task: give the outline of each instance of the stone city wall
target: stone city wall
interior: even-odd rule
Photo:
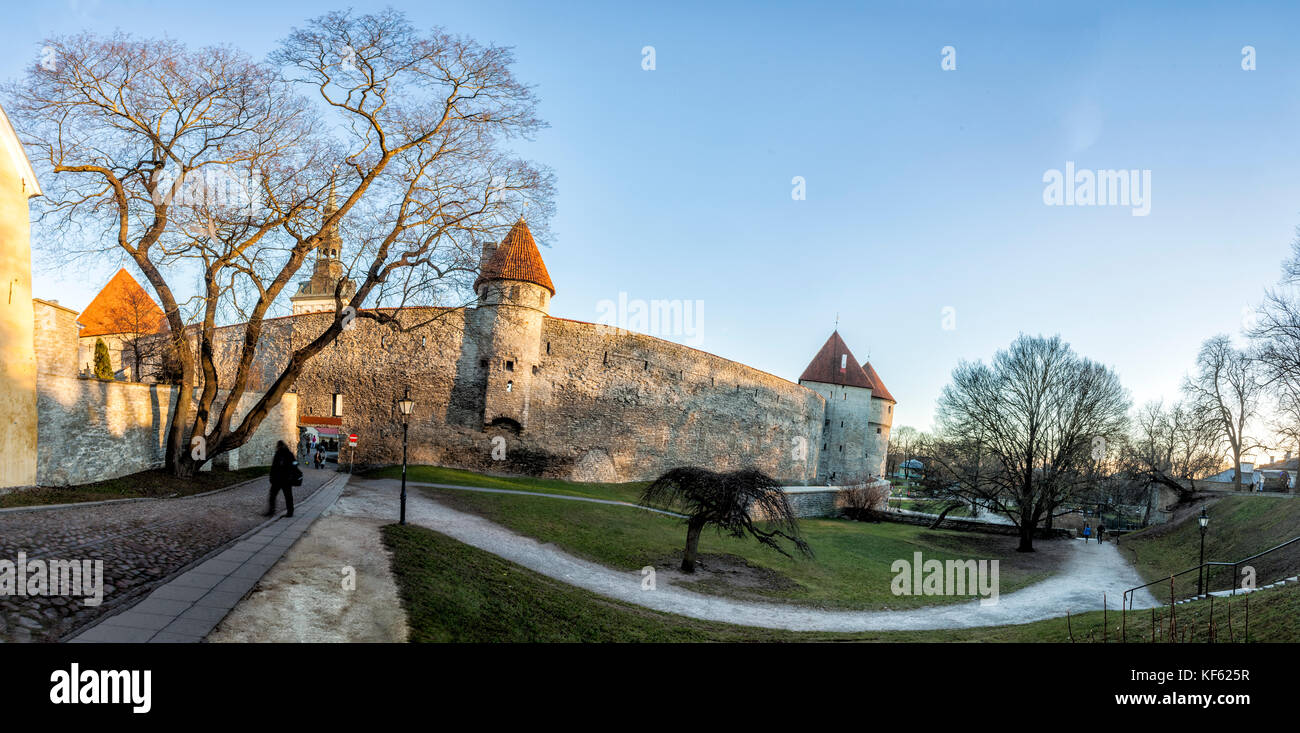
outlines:
[[[405,309],[397,316],[409,332],[402,333],[364,319],[309,363],[297,385],[302,416],[331,416],[333,394],[343,395],[342,433],[358,432],[357,464],[397,463],[401,458],[402,423],[395,404],[407,388],[416,405],[410,419],[409,461],[588,481],[647,480],[672,467],[693,464],[719,471],[751,466],[796,484],[814,479],[824,402],[816,393],[771,375],[710,354],[643,335],[550,317],[542,321],[536,349],[521,349],[521,357],[493,352],[484,332],[494,323],[477,310]],[[486,393],[490,375],[507,361],[532,384],[519,404],[526,426],[511,419],[494,420]],[[329,315],[295,317],[294,346],[299,346],[328,323]]]

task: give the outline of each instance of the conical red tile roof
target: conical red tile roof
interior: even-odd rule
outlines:
[[[839,334],[834,331],[800,377],[800,381],[812,381],[872,389],[871,380],[859,365]]]
[[[883,384],[883,382],[872,366],[868,362],[863,364],[863,369],[866,373],[872,384],[873,397],[888,400],[896,403],[896,400]]]
[[[79,335],[83,337],[127,333],[157,333],[165,330],[165,317],[162,310],[126,269],[122,267],[109,281],[76,320],[84,326]]]
[[[556,291],[528,226],[521,217],[513,226],[487,263],[483,266],[474,286],[476,290],[481,283],[492,280],[507,279],[531,282],[546,288],[554,295]]]

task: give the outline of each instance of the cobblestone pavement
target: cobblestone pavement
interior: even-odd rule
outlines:
[[[97,607],[86,606],[80,597],[50,596],[0,596],[0,641],[55,641],[96,618],[138,598],[167,578],[260,524],[269,485],[265,477],[235,487],[202,496],[18,511],[0,513],[0,558],[17,561],[19,552],[25,552],[28,560],[103,560],[104,602]],[[303,501],[337,472],[304,468],[304,485],[295,489],[295,501]],[[277,507],[282,515],[285,506],[282,497]]]

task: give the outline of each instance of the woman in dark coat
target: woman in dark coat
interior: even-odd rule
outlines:
[[[270,491],[268,497],[268,507],[263,516],[270,516],[275,513],[277,494],[282,490],[285,496],[287,511],[285,517],[293,517],[294,503],[292,492],[292,488],[301,475],[296,459],[293,452],[284,441],[278,441],[270,472]]]

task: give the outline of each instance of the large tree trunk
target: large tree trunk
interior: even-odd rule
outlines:
[[[1032,524],[1022,523],[1019,527],[1019,535],[1020,541],[1016,552],[1034,552],[1033,543],[1033,538],[1034,528]]]
[[[1022,499],[1022,506],[1019,519],[1017,523],[1020,541],[1017,549],[1018,552],[1033,552],[1033,535],[1037,523],[1032,508],[1027,507],[1028,502]]]
[[[688,526],[687,540],[683,560],[681,567],[682,571],[688,573],[693,573],[695,569],[698,552],[698,544],[700,535],[704,525],[703,521],[691,520]]]

